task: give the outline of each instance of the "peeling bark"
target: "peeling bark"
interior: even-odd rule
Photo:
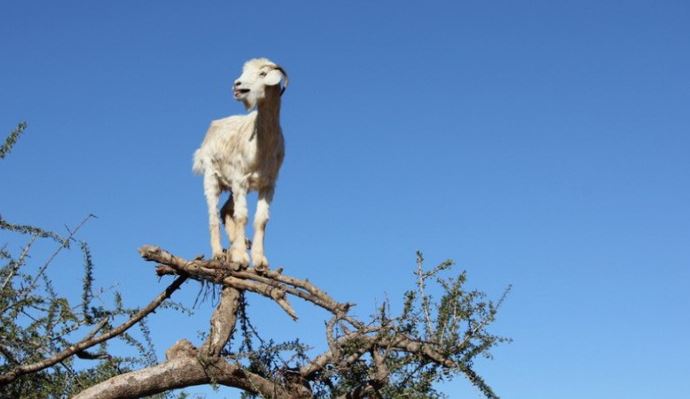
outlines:
[[[210,323],[211,324],[209,337],[203,346],[203,352],[208,356],[219,356],[234,330],[237,317],[237,310],[239,302],[240,293],[237,289],[230,287],[223,287],[221,294],[221,299],[212,316]]]
[[[226,386],[237,388],[269,398],[288,399],[295,398],[292,394],[279,386],[261,377],[243,370],[240,366],[230,364],[219,358],[209,359],[207,364],[199,356],[179,356],[155,366],[117,376],[87,389],[77,395],[72,399],[117,399],[138,398],[179,388],[198,385],[215,383]]]

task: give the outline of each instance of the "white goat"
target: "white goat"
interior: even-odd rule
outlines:
[[[217,207],[221,191],[230,191],[230,196],[220,212],[231,244],[227,259],[245,266],[250,264],[244,235],[248,215],[246,198],[248,191],[258,191],[258,201],[254,223],[254,238],[252,242],[252,259],[256,268],[263,269],[268,268],[268,261],[264,254],[264,235],[269,216],[269,207],[272,200],[279,171],[284,158],[284,140],[279,122],[281,98],[288,82],[286,73],[281,67],[265,58],[258,58],[245,62],[241,76],[234,83],[233,95],[236,100],[241,101],[250,112],[245,115],[238,115],[212,121],[201,146],[195,153],[193,171],[204,176],[204,191],[208,205],[210,237],[213,257],[220,260],[223,256],[220,234],[220,220]]]

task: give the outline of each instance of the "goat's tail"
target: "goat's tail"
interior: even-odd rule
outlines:
[[[201,153],[201,149],[197,149],[194,154],[193,161],[193,165],[192,169],[195,174],[199,175],[203,175],[205,168],[205,167]]]

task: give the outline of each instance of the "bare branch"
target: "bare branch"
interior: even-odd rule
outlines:
[[[375,348],[371,350],[372,359],[374,360],[375,372],[372,379],[375,381],[378,386],[384,385],[390,374],[390,371],[386,365],[385,360],[385,355],[379,348]]]
[[[211,326],[208,338],[202,347],[204,353],[208,356],[219,356],[234,330],[237,317],[237,310],[239,303],[240,291],[231,287],[223,287],[221,294],[221,298],[213,314],[210,322]]]
[[[242,270],[235,264],[213,260],[194,259],[190,261],[172,254],[156,246],[146,245],[139,249],[140,254],[147,260],[159,263],[156,270],[159,275],[172,274],[182,274],[198,280],[204,280],[219,283],[242,290],[254,292],[273,300],[292,318],[296,319],[297,315],[285,298],[285,294],[293,295],[315,304],[334,314],[344,314],[352,305],[338,303],[324,292],[306,280],[297,279],[272,270],[264,271],[258,271],[253,268]]]
[[[198,356],[193,356],[193,349],[184,352],[180,351],[180,355],[169,359],[158,365],[117,376],[87,389],[77,395],[72,399],[117,399],[138,398],[164,392],[173,389],[197,385],[214,383],[236,388],[268,398],[283,399],[289,399],[298,398],[291,392],[273,382],[248,371],[237,365],[229,364],[221,358],[214,358],[208,363],[201,361]]]

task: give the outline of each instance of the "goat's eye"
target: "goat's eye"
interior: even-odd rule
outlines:
[[[259,73],[260,78],[261,77],[265,77],[267,74],[267,72],[263,71]]]

